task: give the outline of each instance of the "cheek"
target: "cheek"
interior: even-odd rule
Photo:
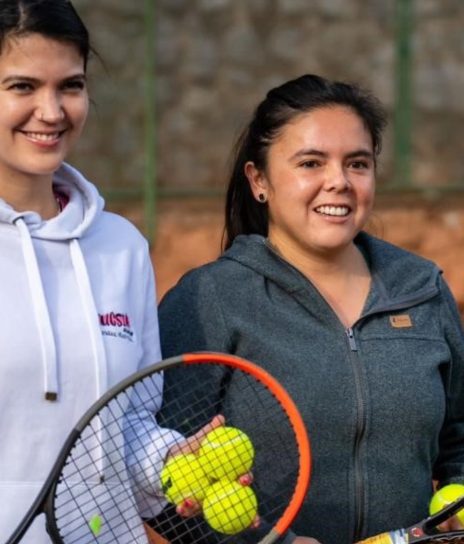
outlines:
[[[375,179],[373,178],[365,181],[358,189],[358,193],[357,198],[359,203],[370,209],[373,206],[375,194]]]
[[[23,121],[32,115],[34,110],[32,106],[26,101],[9,100],[5,100],[0,102],[0,109],[1,111],[3,124],[8,123],[12,125]]]
[[[86,121],[88,115],[89,107],[89,103],[87,99],[73,104],[68,110],[68,114],[74,124],[75,128],[82,129]]]

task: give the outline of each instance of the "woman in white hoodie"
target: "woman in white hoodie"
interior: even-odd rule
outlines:
[[[68,0],[0,0],[0,404],[0,542],[5,542],[31,505],[42,485],[65,438],[84,411],[107,389],[129,374],[160,359],[154,280],[146,241],[127,220],[103,210],[104,204],[95,187],[64,161],[80,135],[88,113],[86,70],[90,49],[87,30]],[[24,543],[43,544],[49,543],[43,520],[39,518],[25,537]]]

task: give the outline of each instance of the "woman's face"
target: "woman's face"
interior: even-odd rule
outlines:
[[[81,133],[88,111],[88,97],[84,67],[84,61],[76,46],[33,33],[15,38],[7,39],[0,55],[0,180],[13,180],[21,177],[49,177],[58,168],[73,146]]]
[[[375,165],[372,139],[361,118],[352,110],[346,107],[334,105],[329,107],[322,107],[297,116],[283,128],[268,149],[266,171],[258,171],[252,162],[246,164],[246,173],[256,200],[260,192],[266,194],[269,213],[269,239],[281,252],[327,254],[346,248],[365,224],[372,209],[375,186]]]

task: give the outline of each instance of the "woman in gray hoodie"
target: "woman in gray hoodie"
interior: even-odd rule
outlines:
[[[258,363],[280,380],[296,401],[311,434],[314,462],[311,487],[301,513],[285,541],[303,544],[312,540],[298,535],[311,535],[324,544],[348,544],[387,530],[411,525],[427,515],[434,479],[441,485],[464,481],[464,339],[455,302],[436,265],[363,232],[374,202],[376,166],[385,119],[382,107],[371,94],[355,86],[307,74],[271,90],[258,107],[238,143],[227,195],[225,253],[216,261],[188,273],[166,296],[160,306],[161,345],[164,357],[200,349],[233,353]]]

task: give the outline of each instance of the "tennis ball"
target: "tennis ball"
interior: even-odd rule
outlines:
[[[100,534],[103,522],[102,523],[102,518],[98,514],[94,514],[90,519],[88,523],[91,530],[94,536],[98,536]]]
[[[249,437],[243,432],[237,428],[225,426],[221,426],[208,433],[201,443],[199,454],[199,461],[205,473],[217,480],[222,479],[235,480],[240,476],[250,471],[254,457],[254,447]]]
[[[172,458],[166,463],[161,472],[161,482],[163,492],[169,502],[177,505],[187,498],[195,499],[200,502],[203,500],[206,490],[210,485],[210,481],[204,472],[197,457],[192,454],[186,454],[184,455],[178,455]]]
[[[432,497],[429,508],[430,516],[438,512],[464,495],[464,485],[458,484],[449,484],[438,490]],[[463,510],[458,511],[456,515],[462,525],[464,522],[464,508]]]
[[[238,483],[227,480],[221,480],[209,486],[203,502],[203,514],[206,521],[214,530],[224,534],[232,535],[249,528],[257,513],[257,499],[253,490],[248,486],[243,486]]]

